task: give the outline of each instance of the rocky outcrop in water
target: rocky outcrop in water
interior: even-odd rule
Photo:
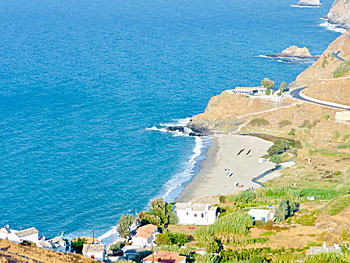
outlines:
[[[300,0],[297,5],[303,7],[318,7],[322,6],[322,3],[321,5],[320,0]]]
[[[350,0],[335,0],[327,16],[325,17],[327,18],[329,23],[338,25],[339,26],[348,29],[350,29]]]
[[[289,47],[281,52],[281,53],[274,54],[272,55],[268,55],[268,57],[278,57],[295,58],[314,58],[317,56],[312,56],[307,47],[300,48],[296,46],[291,46]]]

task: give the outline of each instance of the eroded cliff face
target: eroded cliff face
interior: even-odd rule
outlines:
[[[333,24],[337,24],[345,28],[350,28],[350,0],[335,0],[330,11],[327,16],[328,20],[328,22]]]

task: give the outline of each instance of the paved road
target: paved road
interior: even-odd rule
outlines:
[[[340,50],[336,52],[332,52],[331,55],[339,60],[343,62],[347,61],[346,60],[340,57],[339,54],[341,51]]]
[[[316,104],[318,105],[327,107],[337,109],[341,109],[350,110],[350,107],[348,106],[337,106],[330,104],[329,104],[326,102],[318,102],[307,99],[300,96],[300,92],[306,88],[309,86],[307,86],[305,87],[299,88],[291,91],[290,94],[293,98],[310,103]]]

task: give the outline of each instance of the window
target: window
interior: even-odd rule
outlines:
[[[194,214],[194,217],[197,217],[197,214]]]
[[[204,218],[204,214],[202,212],[201,217]]]

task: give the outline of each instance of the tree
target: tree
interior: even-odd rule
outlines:
[[[277,163],[277,164],[281,162],[281,156],[276,154],[272,156],[270,160],[271,162],[276,163]]]
[[[271,89],[268,88],[265,93],[267,96],[271,95]]]
[[[121,250],[125,245],[125,243],[121,242],[117,242],[116,244],[112,244],[110,247],[110,251],[111,249],[114,255],[115,255],[120,252],[121,252]]]
[[[149,211],[145,213],[143,220],[145,220],[152,224],[156,225],[159,227],[163,228],[167,228],[169,224],[174,224],[177,222],[177,218],[173,210],[173,206],[169,203],[166,202],[162,199],[156,199],[151,201],[151,207]]]
[[[86,240],[83,238],[78,237],[77,239],[73,240],[72,245],[72,251],[77,253],[81,254],[83,249],[83,245],[86,244]]]
[[[274,85],[274,81],[271,80],[267,78],[265,78],[261,81],[261,85],[268,89],[272,88]]]
[[[287,83],[286,82],[282,82],[280,85],[280,93],[284,93],[287,87]]]
[[[287,218],[293,215],[295,208],[296,210],[296,206],[295,202],[289,200],[283,199],[276,210],[276,214],[275,215],[276,219],[278,222],[282,222]]]
[[[126,237],[130,236],[131,231],[130,228],[133,223],[134,223],[135,219],[133,215],[128,214],[126,215],[122,215],[118,223],[117,231],[122,238],[126,238]]]

